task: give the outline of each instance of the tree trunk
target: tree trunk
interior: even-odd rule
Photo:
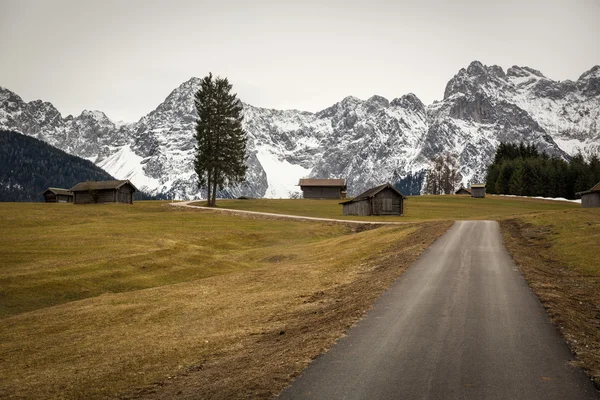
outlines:
[[[215,207],[216,205],[216,201],[217,183],[217,168],[215,168],[213,184],[212,201],[212,205],[210,206]]]
[[[207,175],[207,205],[210,207],[212,207],[211,189],[211,182],[212,184],[211,176],[211,172],[208,172]]]

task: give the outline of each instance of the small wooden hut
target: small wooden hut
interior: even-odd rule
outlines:
[[[470,188],[471,190],[471,197],[476,198],[485,198],[486,191],[485,184],[471,184]]]
[[[299,185],[303,193],[303,197],[307,199],[345,199],[347,189],[345,179],[300,179]]]
[[[582,192],[578,192],[577,195],[581,196],[581,204],[582,208],[589,208],[600,207],[600,182],[587,191]]]
[[[72,192],[68,189],[58,188],[48,188],[43,193],[44,198],[46,203],[69,203],[73,202],[73,198],[74,196]]]
[[[343,215],[403,215],[404,209],[403,203],[406,197],[389,183],[387,183],[370,189],[348,201],[340,203],[343,207]]]
[[[455,193],[457,195],[471,195],[471,190],[467,188],[465,188],[461,186]]]
[[[103,203],[120,203],[133,204],[133,193],[137,190],[133,184],[127,180],[114,180],[110,181],[89,181],[79,183],[69,190],[74,193],[74,204]]]

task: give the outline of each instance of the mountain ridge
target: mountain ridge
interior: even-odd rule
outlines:
[[[461,165],[463,184],[482,180],[495,149],[501,141],[532,143],[551,155],[567,158],[580,151],[585,155],[600,152],[600,66],[595,66],[581,74],[577,81],[552,81],[534,68],[513,66],[504,71],[500,66],[488,66],[474,60],[467,68],[462,68],[447,82],[443,100],[426,105],[412,92],[390,100],[376,94],[364,100],[349,95],[331,106],[317,112],[269,109],[244,103],[244,126],[248,134],[248,181],[239,187],[223,190],[222,196],[283,197],[298,196],[297,180],[302,177],[347,178],[350,195],[372,186],[388,180],[413,194],[423,189],[425,172],[435,155],[448,151],[456,155]],[[111,120],[101,111],[84,111],[79,116],[63,118],[52,104],[38,100],[27,103],[7,89],[0,89],[0,127],[11,128],[44,140],[56,147],[91,160],[118,178],[127,179],[153,193],[172,193],[181,198],[200,197],[201,193],[195,185],[193,161],[195,114],[193,94],[198,90],[200,79],[192,77],[173,90],[157,108],[133,123],[120,125]]]

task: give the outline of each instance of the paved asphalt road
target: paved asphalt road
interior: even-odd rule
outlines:
[[[531,399],[555,400],[600,399],[600,394],[581,370],[570,365],[573,356],[550,322],[537,298],[533,294],[504,248],[498,224],[491,221],[457,221],[448,232],[429,248],[415,264],[379,299],[374,308],[327,353],[317,358],[298,379],[280,395],[280,399]]]

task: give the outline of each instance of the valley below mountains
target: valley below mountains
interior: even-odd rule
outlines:
[[[274,110],[244,104],[244,125],[248,135],[247,163],[249,167],[245,183],[237,187],[225,189],[219,196],[228,197],[246,196],[253,197],[285,198],[298,196],[298,178],[346,178],[349,195],[355,195],[375,185],[390,182],[406,194],[420,194],[424,188],[426,172],[435,156],[449,151],[459,160],[463,184],[482,182],[499,143],[524,141],[551,155],[567,159],[580,151],[585,157],[600,153],[600,66],[595,66],[581,75],[577,81],[555,81],[528,67],[512,67],[505,71],[497,66],[486,66],[476,61],[457,73],[446,85],[443,100],[425,106],[413,93],[391,100],[375,95],[365,101],[351,96],[317,113],[294,110]],[[78,116],[64,116],[50,103],[39,100],[27,102],[8,89],[0,87],[0,128],[19,132],[34,137],[70,154],[88,159],[117,179],[129,179],[140,189],[151,194],[186,199],[200,198],[205,193],[198,189],[193,168],[196,113],[193,100],[200,83],[200,78],[191,78],[172,91],[158,107],[135,123],[117,124],[100,111],[84,111]]]

